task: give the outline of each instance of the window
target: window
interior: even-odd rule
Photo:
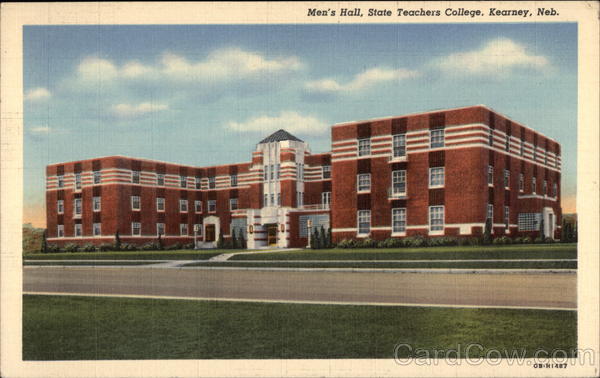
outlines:
[[[368,234],[370,231],[371,215],[371,211],[369,210],[359,210],[357,215],[358,221],[358,234]]]
[[[267,181],[269,176],[268,175],[268,167],[269,167],[268,165],[264,165],[263,170],[264,175],[263,177],[264,181]]]
[[[209,189],[213,189],[216,188],[216,178],[213,176],[208,178],[209,185]]]
[[[80,223],[76,223],[74,226],[74,236],[79,237],[83,236],[82,235],[82,224]]]
[[[264,194],[263,199],[263,207],[267,207],[269,205],[268,200],[268,194]]]
[[[201,177],[196,176],[195,179],[195,189],[201,189]]]
[[[494,133],[493,129],[490,129],[488,135],[488,142],[489,146],[493,146],[494,142]]]
[[[535,231],[539,229],[539,224],[541,220],[541,213],[519,213],[518,216],[518,231]]]
[[[208,211],[211,212],[216,212],[216,200],[209,200],[208,203]]]
[[[274,195],[272,192],[270,195],[270,202],[271,206],[274,206],[275,204]]]
[[[494,208],[493,204],[488,204],[487,207],[487,215],[486,219],[490,219],[493,223],[493,208]]]
[[[304,204],[304,193],[302,192],[297,192],[297,207],[302,207]]]
[[[81,181],[81,173],[76,173],[75,176],[75,189],[81,189],[82,184]]]
[[[524,177],[523,173],[520,173],[519,178],[519,191],[522,192],[523,192],[524,188]]]
[[[80,198],[76,198],[75,200],[74,198],[74,215],[81,215],[82,211],[82,206],[81,208],[82,201]]]
[[[370,139],[366,138],[368,139],[360,139],[358,142],[358,156],[365,156],[370,155],[371,151],[371,143]]]
[[[329,206],[331,202],[331,192],[323,192],[322,195],[322,205]]]
[[[196,236],[202,236],[202,224],[194,224],[194,232]]]
[[[371,175],[369,174],[358,174],[357,177],[357,183],[358,191],[361,192],[366,191],[370,191],[371,185]]]
[[[504,170],[504,185],[505,189],[510,189],[510,171],[508,170]]]
[[[188,210],[188,200],[186,199],[180,199],[179,202],[179,208],[180,212],[187,212]]]
[[[547,195],[548,194],[547,189],[547,180],[544,180],[543,183],[543,195]]]
[[[431,130],[430,133],[430,146],[431,148],[435,148],[444,147],[444,132],[443,128],[438,130]]]
[[[187,176],[180,176],[180,187],[182,188],[186,188],[187,186]]]
[[[396,134],[398,135],[393,135],[393,157],[402,157],[406,155],[406,135],[404,134]]]
[[[504,223],[506,228],[510,227],[509,226],[509,206],[505,206],[504,209]]]
[[[532,180],[532,194],[536,194],[536,189],[537,191],[536,185],[537,187],[536,182],[536,177],[533,177]]]
[[[64,225],[60,224],[61,225],[57,225],[57,237],[64,237]]]
[[[140,210],[141,206],[140,196],[131,196],[131,209],[134,210]]]
[[[405,194],[406,192],[406,171],[404,170],[400,170],[396,171],[392,171],[392,193],[395,194]]]
[[[160,186],[164,186],[165,184],[165,175],[163,174],[157,174],[157,185]]]
[[[429,186],[430,188],[437,187],[443,187],[444,185],[444,167],[438,167],[434,168],[430,168],[429,170],[430,174]]]
[[[96,212],[101,210],[101,197],[97,196],[96,196],[92,198],[92,205],[93,211],[95,211]]]
[[[277,164],[276,167],[276,179],[279,180],[280,178],[280,176],[281,164]]]
[[[194,204],[195,212],[198,213],[202,212],[202,201],[200,200],[195,200]]]
[[[406,209],[404,208],[395,208],[393,209],[392,210],[392,232],[394,233],[401,232],[405,232],[406,230]]]
[[[329,165],[326,165],[322,166],[322,171],[323,179],[326,179],[331,178],[331,166]]]
[[[533,148],[533,157],[534,163],[537,159],[537,146],[534,145]]]
[[[57,175],[58,188],[63,188],[64,186],[64,177],[63,175],[59,175],[58,177]]]
[[[101,223],[93,223],[93,235],[96,236],[100,236],[101,234]]]
[[[444,206],[431,206],[429,213],[429,219],[430,231],[438,231],[443,230],[444,226]]]
[[[165,224],[163,223],[158,223],[156,224],[157,236],[161,235],[165,235]]]
[[[275,169],[273,164],[272,166],[271,164],[270,169],[270,180],[274,180]]]
[[[505,140],[505,151],[510,151],[510,136],[508,135],[506,135]]]
[[[63,214],[64,212],[64,200],[58,200],[57,203],[57,213],[59,214]]]
[[[141,236],[141,223],[139,222],[132,222],[131,225],[131,232],[133,236]]]
[[[157,211],[165,211],[165,199],[161,197],[157,197],[156,200],[156,205]]]
[[[231,175],[230,178],[230,186],[235,187],[238,185],[237,175]]]
[[[140,172],[138,171],[132,171],[132,183],[137,184],[141,183],[140,182]]]
[[[188,234],[188,224],[186,223],[181,223],[180,226],[180,235],[183,236],[187,236]]]
[[[237,210],[238,208],[238,199],[236,198],[231,198],[229,202],[230,202],[230,210]]]
[[[280,206],[281,204],[281,193],[278,193],[277,196],[277,205]]]
[[[525,141],[521,140],[520,145],[520,156],[523,156],[524,154],[524,142]]]
[[[303,181],[304,175],[304,164],[302,163],[297,163],[297,180],[299,181]]]
[[[488,168],[488,173],[487,178],[488,186],[493,186],[493,179],[494,167],[491,165],[489,165]]]
[[[101,181],[101,172],[99,171],[94,171],[93,174],[93,183],[95,184],[99,184]]]
[[[553,186],[553,197],[557,197],[557,183],[554,183]]]
[[[548,163],[548,158],[547,151],[545,151],[544,154],[544,164],[547,165]]]

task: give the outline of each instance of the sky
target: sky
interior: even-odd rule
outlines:
[[[483,104],[562,143],[562,204],[564,213],[575,212],[577,133],[577,24],[571,23],[468,24],[249,25],[25,26],[23,57],[24,81],[24,222],[44,227],[45,165],[117,154],[199,166],[249,161],[257,142],[281,127],[308,142],[312,152],[330,151],[330,126],[336,123],[465,106]]]

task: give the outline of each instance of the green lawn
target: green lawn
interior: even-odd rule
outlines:
[[[261,267],[265,268],[270,267],[293,268],[378,268],[382,269],[387,268],[437,268],[470,269],[577,269],[577,261],[524,261],[520,262],[506,261],[502,262],[474,261],[465,262],[461,261],[453,262],[439,262],[435,261],[427,262],[392,262],[384,261],[380,262],[366,261],[362,262],[328,261],[317,261],[311,262],[290,260],[288,261],[267,261],[263,262],[253,261],[195,262],[184,265],[186,267],[200,266],[219,267]]]
[[[380,358],[393,358],[396,343],[409,343],[415,348],[436,349],[458,348],[461,343],[463,356],[466,344],[480,343],[485,349],[472,348],[473,357],[483,356],[490,348],[526,350],[529,357],[539,348],[550,352],[554,349],[566,350],[570,356],[576,347],[577,317],[576,311],[432,308],[409,307],[322,305],[196,301],[25,295],[23,299],[23,360],[181,359]]]
[[[577,259],[577,244],[543,244],[541,245],[515,245],[493,246],[460,246],[438,247],[412,248],[370,249],[332,249],[312,250],[308,249],[298,251],[275,253],[257,253],[233,256],[230,260],[376,260],[453,259]]]
[[[131,266],[156,264],[160,262],[154,261],[149,261],[140,262],[130,261],[71,261],[67,260],[59,261],[35,261],[37,260],[29,261],[25,260],[23,263],[24,266],[84,266],[101,266],[126,265]]]
[[[45,253],[27,254],[23,256],[23,260],[81,260],[85,259],[96,260],[184,260],[205,260],[222,253],[239,252],[244,250],[211,249],[209,250],[185,250],[167,251],[163,250],[149,251],[88,252],[79,252],[71,253],[67,252],[57,253]]]

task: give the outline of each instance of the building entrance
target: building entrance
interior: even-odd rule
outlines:
[[[277,228],[278,230],[277,224],[268,224],[266,225],[267,233],[267,242],[268,246],[276,246],[277,244]]]
[[[215,240],[215,233],[216,235],[215,229],[215,225],[213,224],[209,224],[205,226],[205,242],[214,242]]]

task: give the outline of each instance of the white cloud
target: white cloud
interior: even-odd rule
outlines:
[[[32,127],[29,129],[31,134],[38,135],[45,135],[49,134],[52,130],[49,126],[34,126],[36,127]]]
[[[48,99],[51,95],[50,91],[48,89],[41,87],[37,87],[39,88],[33,88],[26,92],[25,97],[24,95],[25,100],[32,101],[36,101]]]
[[[167,79],[203,81],[223,81],[250,77],[262,74],[284,73],[300,69],[302,65],[298,58],[294,57],[267,58],[259,53],[247,51],[237,48],[229,48],[212,51],[206,58],[196,61],[192,61],[182,56],[171,53],[164,53],[157,64],[144,64],[138,61],[129,61],[120,66],[109,60],[95,57],[88,57],[83,59],[78,67],[79,78],[84,80],[105,81],[121,79],[134,79],[138,78],[151,79]]]
[[[454,73],[459,72],[471,74],[501,74],[510,72],[513,68],[527,68],[537,70],[542,70],[550,67],[550,63],[547,58],[541,55],[535,55],[525,46],[507,38],[500,38],[489,41],[480,48],[476,50],[452,54],[435,60],[431,63],[441,70]]]
[[[233,121],[228,123],[227,127],[232,130],[242,132],[255,132],[270,133],[279,129],[283,129],[292,133],[315,134],[320,134],[328,130],[328,123],[313,116],[306,115],[302,115],[294,111],[282,111],[279,115],[275,116],[264,115],[252,118],[242,122],[237,122]]]
[[[355,92],[367,89],[381,83],[397,81],[418,76],[420,74],[416,71],[403,69],[375,68],[371,68],[354,76],[352,80],[344,84],[329,78],[310,82],[306,84],[306,88],[310,91],[315,92],[327,93],[346,92]]]
[[[157,104],[145,102],[135,105],[123,103],[111,106],[111,114],[119,118],[133,118],[146,115],[150,113],[156,112],[168,109],[168,105],[162,104]]]

